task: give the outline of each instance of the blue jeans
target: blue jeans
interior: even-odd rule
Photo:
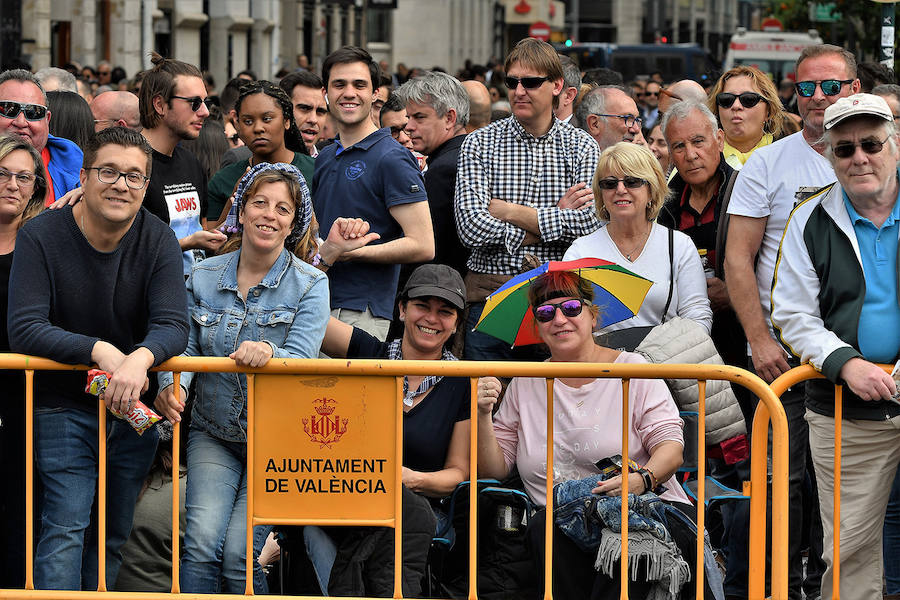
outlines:
[[[900,562],[897,557],[900,556],[900,467],[898,467],[897,474],[894,479],[890,497],[884,519],[883,541],[884,569],[887,594],[900,594]]]
[[[96,532],[96,517],[92,516],[98,476],[98,416],[92,412],[66,408],[36,408],[35,413],[35,455],[37,469],[43,488],[40,498],[41,524],[35,558],[35,584],[38,589],[85,590],[97,589],[98,560]],[[107,462],[106,585],[112,590],[122,560],[120,551],[131,531],[135,505],[142,486],[154,458],[158,440],[157,429],[151,428],[140,437],[128,423],[108,415],[107,423]]]
[[[245,589],[246,501],[247,486],[246,469],[246,444],[242,442],[228,442],[215,438],[203,430],[191,428],[187,449],[186,522],[180,580],[181,591],[187,593],[226,593],[243,594]],[[266,594],[268,590],[264,573],[256,560],[272,526],[256,526],[254,530],[254,589],[256,594]]]

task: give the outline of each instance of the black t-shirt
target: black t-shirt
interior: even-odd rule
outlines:
[[[444,377],[418,404],[404,414],[404,445],[403,465],[416,471],[433,472],[443,469],[454,428],[457,422],[470,418],[470,392],[468,378]],[[388,342],[382,342],[360,329],[354,327],[347,353],[348,358],[362,358],[383,359],[387,358]]]

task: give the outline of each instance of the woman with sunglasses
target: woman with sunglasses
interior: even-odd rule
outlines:
[[[186,355],[230,357],[238,366],[261,367],[274,358],[316,358],[329,316],[329,295],[326,275],[304,261],[315,252],[316,242],[311,227],[313,212],[309,192],[301,173],[292,165],[260,163],[242,177],[235,192],[235,210],[227,225],[235,232],[222,249],[228,252],[195,264],[187,283],[191,327]],[[187,453],[186,522],[180,581],[182,592],[240,594],[245,590],[247,378],[242,373],[182,373],[180,398],[175,398],[172,373],[159,373],[160,392],[155,401],[155,408],[173,423],[180,421],[191,380],[195,380]],[[259,526],[253,530],[253,552],[256,560],[271,527]],[[267,593],[266,581],[258,561],[254,560],[254,588],[257,594]]]
[[[262,163],[288,163],[296,167],[302,174],[307,183],[312,180],[314,161],[309,155],[294,118],[291,100],[280,87],[268,81],[261,80],[244,84],[241,88],[234,107],[237,114],[237,129],[239,137],[252,152],[250,158],[228,165],[213,176],[208,185],[208,206],[207,217],[210,228],[218,227],[225,219],[231,206],[230,199],[236,184],[249,167]]]
[[[601,154],[592,183],[597,214],[607,225],[588,235],[576,239],[564,255],[564,260],[593,257],[617,263],[654,282],[637,315],[631,319],[606,327],[607,332],[632,327],[657,325],[676,315],[696,321],[709,333],[712,320],[704,271],[696,248],[690,238],[678,231],[671,231],[655,221],[667,197],[666,179],[658,161],[647,148],[621,141]]]
[[[501,383],[492,376],[478,381],[478,476],[504,480],[516,466],[531,500],[540,507],[546,506],[546,382],[544,378],[514,377],[492,419],[492,413],[501,393]],[[554,414],[554,483],[591,478],[591,494],[599,500],[621,494],[621,474],[602,481],[596,461],[622,453],[622,383],[620,379],[556,378],[553,386]],[[628,475],[629,493],[640,495],[656,489],[662,499],[692,514],[687,495],[672,477],[682,462],[684,441],[677,407],[663,380],[633,380],[629,384],[629,457],[641,467]],[[595,343],[592,335],[602,311],[593,302],[593,285],[570,270],[543,274],[530,284],[528,299],[538,336],[549,348],[551,362],[611,363],[622,364],[647,362],[638,354],[613,350]],[[554,530],[553,595],[560,599],[619,598],[619,567],[617,559],[609,575],[597,570],[598,548],[583,552],[559,526]],[[532,518],[527,530],[537,573],[544,574],[544,512],[543,508]],[[648,598],[653,582],[645,579],[629,582],[630,598]],[[689,584],[681,590],[688,593]]]
[[[7,483],[0,497],[0,507],[4,516],[0,530],[0,588],[20,588],[24,586],[25,494],[25,435],[24,380],[21,372],[0,370],[0,386],[4,389],[5,399],[0,404],[0,457],[0,478]],[[17,233],[26,221],[41,212],[47,188],[47,180],[41,156],[26,139],[12,135],[1,135],[0,140],[0,313],[2,320],[0,327],[0,352],[10,352],[6,319],[8,307],[7,292]]]
[[[756,67],[740,65],[729,70],[721,76],[714,87],[707,103],[708,107],[716,116],[725,136],[723,153],[727,162],[734,168],[739,170],[754,150],[797,131],[797,127],[783,108],[776,89],[771,80]]]

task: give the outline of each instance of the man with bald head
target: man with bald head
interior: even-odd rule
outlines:
[[[694,102],[705,103],[707,100],[707,94],[703,87],[697,82],[689,79],[674,82],[662,91],[659,96],[658,109],[660,116],[664,115],[669,108],[673,103],[686,100]]]
[[[95,132],[114,126],[121,126],[138,131],[141,129],[138,97],[133,93],[125,91],[108,91],[98,95],[91,101],[90,106],[94,118]]]
[[[491,112],[491,100],[489,92],[484,84],[475,80],[462,81],[462,85],[466,92],[469,98],[469,119],[465,128],[465,132],[469,133],[486,126],[490,124]]]
[[[631,142],[643,141],[641,134],[642,119],[636,104],[629,91],[619,86],[597,86],[585,94],[576,112],[578,123],[597,141],[601,151],[621,141]]]

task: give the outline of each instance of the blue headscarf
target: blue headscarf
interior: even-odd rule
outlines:
[[[287,174],[298,181],[301,192],[301,200],[297,208],[296,222],[292,231],[285,241],[285,247],[290,249],[297,244],[309,228],[313,212],[310,193],[304,177],[297,168],[290,164],[284,163],[267,163],[263,162],[252,167],[240,180],[235,191],[233,204],[221,229],[227,233],[241,232],[242,228],[238,218],[245,195],[257,176],[267,171],[276,170]]]

